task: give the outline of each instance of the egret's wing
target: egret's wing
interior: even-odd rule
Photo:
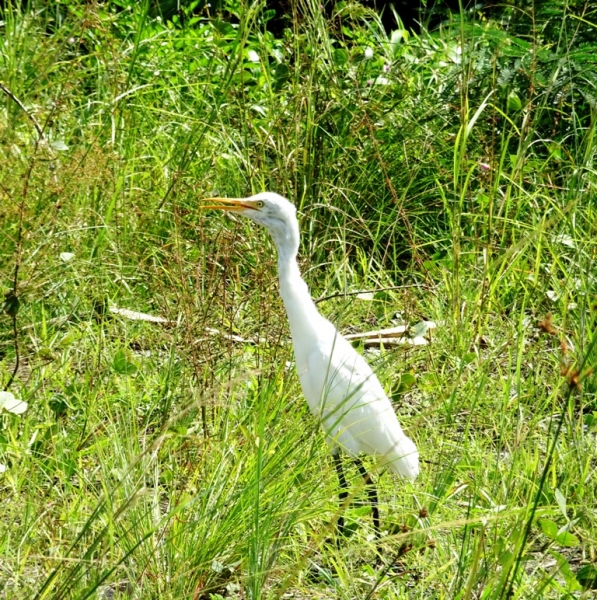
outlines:
[[[333,446],[338,445],[355,456],[362,452],[381,457],[396,473],[413,479],[418,472],[418,455],[415,446],[402,430],[392,406],[379,381],[363,357],[334,329],[333,338],[321,336],[309,353],[303,369],[299,373],[304,392],[315,415],[321,420],[324,430]]]

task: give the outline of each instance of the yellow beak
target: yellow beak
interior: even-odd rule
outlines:
[[[200,206],[200,209],[222,210],[236,212],[241,212],[248,209],[253,210],[256,208],[251,205],[250,201],[243,199],[235,199],[214,197],[216,198],[208,198],[204,200],[207,202],[218,202],[221,204],[215,205],[206,205]]]

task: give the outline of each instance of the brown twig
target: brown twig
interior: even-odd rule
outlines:
[[[22,243],[23,225],[26,201],[28,194],[30,182],[40,144],[45,138],[42,126],[28,110],[20,99],[6,86],[0,82],[0,88],[24,113],[32,123],[37,133],[37,137],[35,141],[32,154],[25,174],[19,209],[19,220],[15,246],[16,254],[12,288],[6,298],[5,302],[11,302],[12,306],[7,306],[6,311],[12,319],[15,353],[15,365],[12,373],[5,387],[8,391],[16,376],[20,365],[20,355],[17,319],[19,304],[18,290],[19,272],[22,256]],[[3,188],[6,194],[11,196],[7,189]]]
[[[22,253],[22,238],[25,204],[28,193],[31,176],[35,163],[35,158],[40,142],[43,138],[43,133],[40,133],[42,137],[38,137],[35,142],[33,153],[29,161],[28,169],[25,174],[19,210],[19,221],[16,239],[15,243],[16,247],[16,254],[12,289],[9,293],[11,297],[11,301],[15,303],[14,308],[6,311],[12,319],[15,354],[15,365],[12,373],[5,387],[5,391],[8,391],[16,376],[20,365],[20,355],[18,329],[17,325],[18,303],[18,293],[19,271],[21,263]]]
[[[25,195],[23,195],[20,206],[19,223],[16,242],[16,256],[12,290],[7,294],[5,302],[9,302],[14,303],[14,307],[4,309],[12,320],[14,342],[15,356],[15,363],[13,371],[9,378],[4,390],[8,391],[16,376],[20,365],[20,359],[19,340],[17,324],[18,304],[18,276],[21,259],[22,239],[22,228],[24,211]],[[28,189],[28,181],[29,177],[27,175],[24,189]],[[29,175],[31,167],[28,172]]]

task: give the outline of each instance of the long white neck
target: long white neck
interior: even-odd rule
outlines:
[[[302,278],[295,258],[280,257],[278,263],[279,274],[280,294],[283,300],[287,314],[293,339],[297,340],[304,336],[314,332],[317,328],[318,323],[321,318],[311,297],[308,286]]]
[[[278,249],[278,267],[280,291],[289,321],[291,332],[296,347],[296,342],[305,336],[313,335],[318,329],[318,325],[323,318],[319,314],[310,294],[308,286],[302,278],[296,259],[299,241],[298,225],[290,231],[286,230],[283,238],[276,232],[270,231]]]

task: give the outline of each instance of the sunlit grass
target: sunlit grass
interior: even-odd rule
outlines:
[[[291,36],[278,40],[265,30],[259,4],[242,6],[238,27],[208,20],[170,28],[139,7],[123,10],[72,2],[59,19],[45,7],[36,15],[10,6],[4,10],[0,79],[23,106],[3,93],[0,153],[6,167],[0,176],[0,273],[5,291],[17,284],[18,312],[5,303],[0,316],[0,379],[30,406],[21,416],[0,412],[0,501],[0,588],[6,598],[154,597],[203,599],[224,597],[421,598],[589,597],[576,575],[597,559],[595,489],[597,404],[595,399],[596,245],[594,114],[576,113],[562,95],[552,131],[544,131],[553,96],[538,75],[536,97],[508,76],[504,54],[486,40],[505,39],[499,27],[486,34],[458,23],[433,34],[387,36],[375,15],[352,5],[340,8],[345,37],[338,41],[338,19],[326,22],[313,2],[300,5],[306,15]],[[348,535],[336,543],[337,480],[325,441],[300,394],[282,305],[277,296],[275,252],[266,234],[245,223],[199,212],[198,199],[211,194],[243,195],[270,188],[290,197],[301,210],[301,266],[320,310],[346,332],[430,320],[437,324],[428,345],[367,352],[423,460],[421,476],[411,485],[378,470],[385,564],[376,569],[373,530],[360,475],[346,463],[352,497],[345,511]],[[111,311],[114,306],[161,317],[167,322],[133,321]],[[523,69],[526,49],[517,37],[510,52],[521,52]],[[42,141],[23,108],[43,126]],[[571,122],[566,137],[556,127],[560,120]],[[20,367],[15,371],[15,323]]]

